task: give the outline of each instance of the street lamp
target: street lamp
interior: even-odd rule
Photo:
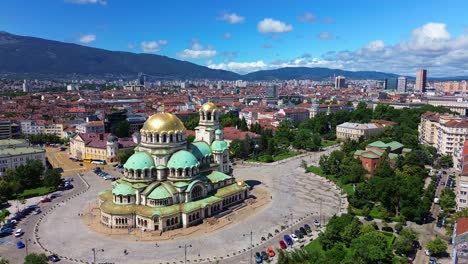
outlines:
[[[242,235],[245,237],[249,235],[250,235],[250,254],[251,252],[250,264],[252,264],[253,256],[253,232],[251,229],[250,234],[244,234]]]
[[[187,247],[189,247],[189,248],[193,246],[189,244],[190,245],[184,244],[184,246],[179,245],[179,248],[182,248],[183,246],[184,250],[184,263],[186,264],[187,262]]]
[[[104,252],[104,249],[99,249],[93,248],[91,249],[93,253],[93,264],[97,263],[96,262],[96,253],[99,252]]]

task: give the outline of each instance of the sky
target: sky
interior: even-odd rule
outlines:
[[[429,77],[458,76],[468,76],[468,22],[466,18],[467,0],[303,0],[140,0],[1,0],[0,5],[0,31],[73,43],[110,50],[157,54],[188,61],[216,69],[223,69],[241,73],[285,67],[324,67],[348,70],[365,70],[380,71],[413,76],[418,68],[427,68]]]

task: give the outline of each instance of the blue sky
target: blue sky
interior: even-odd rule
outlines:
[[[0,2],[0,29],[14,34],[34,36],[61,41],[80,43],[88,46],[112,50],[153,53],[189,61],[214,68],[226,69],[242,73],[263,69],[269,69],[288,66],[299,66],[340,68],[350,70],[372,70],[414,75],[416,68],[426,67],[433,76],[456,75],[468,75],[468,42],[466,13],[468,2],[463,0],[380,0],[332,0],[322,1],[290,0],[286,1],[272,0],[184,0],[162,1],[134,0],[5,0]]]

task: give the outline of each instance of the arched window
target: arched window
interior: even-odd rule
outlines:
[[[174,219],[171,219],[171,225],[174,225]]]
[[[155,142],[158,143],[159,143],[160,139],[160,138],[159,134],[156,134],[156,138]]]
[[[167,139],[167,135],[165,134],[163,134],[162,137],[162,143],[166,143]]]
[[[192,216],[190,214],[189,216],[189,222],[193,221],[192,220]]]
[[[178,217],[175,217],[175,223],[178,223]]]
[[[170,224],[170,220],[168,218],[166,221],[166,225],[169,226]]]
[[[191,169],[187,168],[185,170],[185,175],[186,177],[190,176],[189,171]]]
[[[173,142],[173,134],[171,134],[173,133],[169,134],[169,142]]]
[[[195,200],[199,198],[203,195],[203,190],[201,186],[200,185],[196,185],[193,189],[191,193],[191,196],[192,200]]]
[[[205,114],[202,110],[201,115],[202,120],[205,120]]]
[[[209,120],[210,122],[212,115],[212,114],[213,113],[209,112],[207,114],[207,120]]]

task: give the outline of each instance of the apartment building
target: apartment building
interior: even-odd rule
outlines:
[[[367,139],[372,136],[382,134],[385,130],[384,125],[375,123],[367,123],[363,124],[357,123],[346,122],[336,126],[336,135],[337,139],[343,141],[347,139],[355,140],[359,140],[360,138]]]
[[[47,134],[53,134],[61,138],[63,138],[65,137],[64,132],[64,124],[58,123],[57,124],[53,123],[49,123],[44,125],[44,133]]]
[[[41,134],[45,132],[45,126],[43,123],[39,123],[34,120],[22,120],[24,121],[20,121],[21,129],[22,134],[29,135],[34,135]]]
[[[13,136],[12,135],[11,121],[7,120],[0,120],[0,139],[9,139]]]
[[[468,140],[465,140],[461,156],[461,171],[456,182],[455,186],[457,207],[456,206],[457,211],[460,211],[468,207],[468,202],[467,204],[468,198]]]
[[[79,133],[85,134],[90,133],[101,134],[105,133],[105,129],[104,122],[100,121],[90,121],[92,122],[83,123],[76,126],[76,132]]]
[[[0,140],[0,177],[4,175],[7,169],[14,169],[21,165],[25,164],[29,160],[40,160],[45,167],[46,165],[46,160],[45,149],[37,147],[30,147],[28,143],[24,140],[3,139],[5,140]]]
[[[452,155],[455,169],[461,170],[461,163],[459,158],[463,149],[463,145],[468,136],[468,119],[453,115],[428,112],[421,116],[421,121],[418,128],[420,143],[429,145],[435,147],[438,153],[444,155]]]

